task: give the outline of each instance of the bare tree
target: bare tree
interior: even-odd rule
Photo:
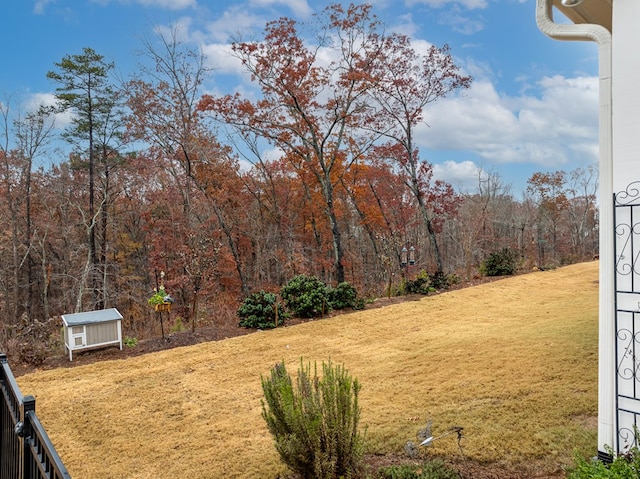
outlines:
[[[405,177],[406,184],[416,201],[431,242],[438,273],[443,274],[444,265],[437,239],[433,213],[429,204],[429,184],[432,173],[431,166],[420,158],[415,140],[415,129],[422,120],[425,107],[460,89],[467,88],[471,85],[471,77],[462,75],[454,62],[447,45],[441,48],[432,46],[426,55],[419,55],[413,48],[408,37],[403,35],[389,35],[384,42],[384,54],[379,62],[373,65],[377,85],[368,92],[370,100],[379,106],[380,111],[375,113],[367,123],[368,127],[390,140],[395,162]],[[446,186],[436,183],[433,188],[445,190]],[[455,195],[448,195],[455,202]],[[441,201],[445,197],[437,196]]]
[[[12,248],[10,256],[12,295],[10,315],[15,320],[24,312],[30,320],[33,320],[33,307],[36,303],[34,288],[33,230],[32,211],[32,175],[34,159],[45,153],[50,143],[54,124],[50,109],[43,106],[22,116],[20,112],[13,116],[10,110],[10,99],[4,103],[0,103],[0,113],[2,120],[3,143],[0,147],[0,178],[3,185],[7,211],[9,215],[7,223],[10,227]]]

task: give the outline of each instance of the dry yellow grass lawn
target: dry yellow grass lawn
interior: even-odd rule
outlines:
[[[37,372],[17,378],[23,393],[36,395],[38,413],[73,479],[132,478],[273,478],[283,470],[261,415],[261,379],[277,361],[285,360],[290,372],[295,373],[302,357],[307,361],[342,363],[361,383],[362,422],[367,428],[368,452],[399,453],[428,417],[433,419],[433,431],[437,436],[453,424],[465,427],[464,453],[472,459],[517,464],[532,462],[551,471],[572,461],[574,451],[587,454],[596,452],[598,262],[592,262],[524,275],[409,302],[221,341],[170,350],[117,361],[108,361],[72,368]],[[438,440],[427,454],[456,456],[457,451],[454,437]]]

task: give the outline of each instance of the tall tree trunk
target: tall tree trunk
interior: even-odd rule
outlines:
[[[98,261],[96,241],[95,220],[95,160],[93,136],[93,131],[90,119],[89,126],[89,214],[90,222],[88,232],[89,262],[90,285],[92,298],[92,309],[97,308],[99,302],[97,273]]]
[[[228,224],[224,217],[224,214],[219,205],[214,204],[213,208],[216,216],[227,239],[227,241],[236,265],[236,270],[241,283],[241,288],[243,296],[247,297],[250,293],[250,290],[246,275],[241,260],[241,256],[233,235],[233,230]]]
[[[46,243],[46,235],[41,241],[41,272],[43,279],[43,285],[41,293],[41,297],[43,309],[43,319],[48,321],[49,315],[49,299],[48,294],[51,277],[51,265],[47,264]]]
[[[345,275],[343,261],[344,253],[342,243],[341,233],[333,204],[333,202],[328,203],[328,213],[331,227],[332,237],[332,242],[334,257],[334,268],[336,276],[336,281],[338,284],[345,281]]]
[[[335,209],[334,200],[334,192],[333,185],[330,178],[330,171],[325,169],[322,184],[326,208],[326,213],[330,223],[332,238],[332,245],[334,260],[334,269],[336,277],[335,279],[337,283],[341,283],[345,281],[345,277],[343,261],[344,253],[342,243],[341,232]]]
[[[26,257],[27,279],[27,302],[26,300],[27,315],[30,319],[33,318],[33,306],[36,302],[34,296],[34,272],[33,274],[34,263],[32,255],[32,242],[31,197],[31,171],[32,163],[30,158],[26,166],[25,177],[25,241]],[[47,320],[49,316],[46,316],[42,319]]]
[[[414,170],[411,180],[411,188],[417,201],[420,213],[429,236],[430,243],[432,247],[437,269],[436,273],[440,275],[444,273],[443,263],[437,239],[437,236],[430,218],[429,213],[424,200],[424,196],[420,189],[417,175]]]
[[[78,286],[76,301],[74,312],[81,312],[83,309],[83,297],[86,289],[89,276],[92,275],[92,260],[91,255],[92,253],[89,249],[87,252],[87,257],[85,263]]]
[[[96,309],[104,309],[109,302],[108,293],[108,264],[107,266],[108,234],[109,202],[110,174],[110,169],[108,164],[107,153],[103,147],[104,179],[104,184],[103,199],[101,205],[101,241],[99,265],[102,269],[101,291],[100,298],[96,305]]]

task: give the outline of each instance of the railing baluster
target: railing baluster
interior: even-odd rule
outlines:
[[[31,396],[23,397],[8,364],[6,355],[0,353],[0,479],[72,479],[62,462],[35,412],[35,398]]]

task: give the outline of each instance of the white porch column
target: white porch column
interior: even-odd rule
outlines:
[[[613,212],[613,161],[612,68],[612,35],[604,26],[593,24],[558,24],[553,21],[553,0],[537,0],[536,20],[540,30],[553,39],[575,41],[595,41],[599,49],[599,169],[600,195],[599,200],[600,222],[599,317],[599,353],[598,452],[601,457],[606,457],[605,451],[607,446],[615,448],[615,375],[616,371],[615,354],[615,303],[614,270],[615,264]],[[616,8],[619,2],[633,3],[637,0],[616,0]],[[635,17],[627,17],[628,21]],[[613,28],[617,36],[618,31]]]

